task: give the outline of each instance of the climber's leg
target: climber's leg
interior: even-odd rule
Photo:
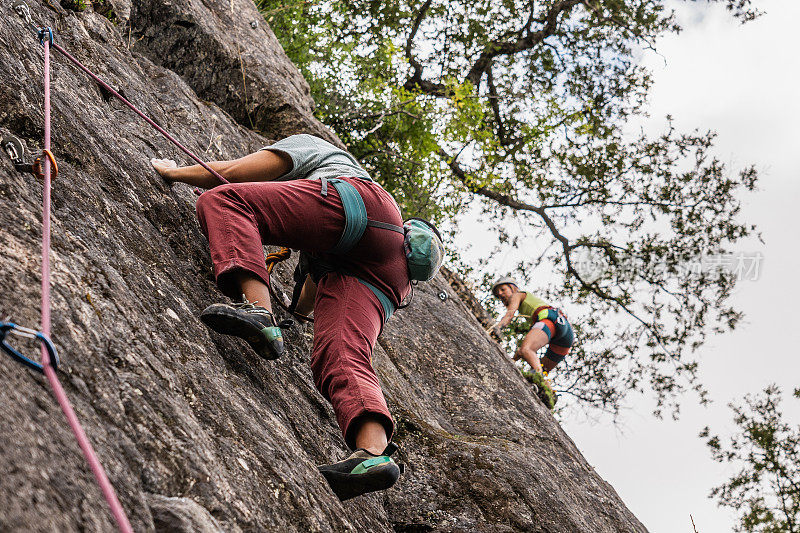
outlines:
[[[524,359],[536,372],[542,372],[542,366],[537,355],[537,351],[547,344],[549,341],[548,335],[541,329],[533,327],[524,338],[516,352],[514,359],[517,360],[520,358]]]

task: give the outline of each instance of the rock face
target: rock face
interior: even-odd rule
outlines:
[[[589,532],[646,531],[607,484],[597,475],[476,320],[467,304],[442,276],[418,287],[411,307],[394,315],[380,338],[373,359],[396,420],[406,473],[392,491],[339,503],[315,467],[347,454],[329,405],[314,389],[308,365],[311,326],[288,331],[289,352],[277,362],[262,361],[239,342],[209,333],[196,318],[199,310],[220,298],[212,281],[208,249],[194,216],[194,195],[186,186],[168,186],[148,168],[151,156],[184,158],[118,102],[110,99],[58,54],[53,55],[53,147],[61,169],[53,191],[53,337],[62,358],[60,378],[137,531],[486,531]],[[72,12],[46,1],[30,1],[35,23],[54,26],[59,42],[205,159],[234,158],[277,138],[302,131],[337,139],[312,117],[308,87],[248,0],[113,0],[101,9]],[[4,358],[0,358],[0,499],[0,531],[112,531],[114,523],[44,378]],[[0,312],[21,324],[35,326],[39,319],[41,183],[15,171],[5,156],[0,161]],[[41,46],[18,17],[5,10],[0,21],[0,135],[16,134],[36,151],[42,141]],[[291,264],[279,267],[275,282],[288,286]],[[246,66],[244,95],[240,63]]]

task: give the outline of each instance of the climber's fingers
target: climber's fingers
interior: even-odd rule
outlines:
[[[177,168],[177,164],[174,160],[168,159],[158,159],[154,158],[149,161],[153,167],[161,176],[167,178],[166,174],[169,169]]]

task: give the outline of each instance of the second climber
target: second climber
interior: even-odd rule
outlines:
[[[491,290],[493,295],[501,300],[506,307],[506,313],[495,326],[501,329],[509,325],[517,313],[526,319],[529,330],[519,345],[514,356],[514,360],[524,359],[536,373],[549,372],[564,359],[569,352],[575,338],[573,330],[564,313],[531,293],[520,290],[516,281],[509,277],[502,277],[494,283]],[[536,353],[545,346],[549,346],[541,360]]]

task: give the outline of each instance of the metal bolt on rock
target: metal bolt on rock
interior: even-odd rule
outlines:
[[[24,19],[26,23],[33,26],[33,23],[29,6],[22,0],[15,0],[11,5],[14,12],[20,17]]]

